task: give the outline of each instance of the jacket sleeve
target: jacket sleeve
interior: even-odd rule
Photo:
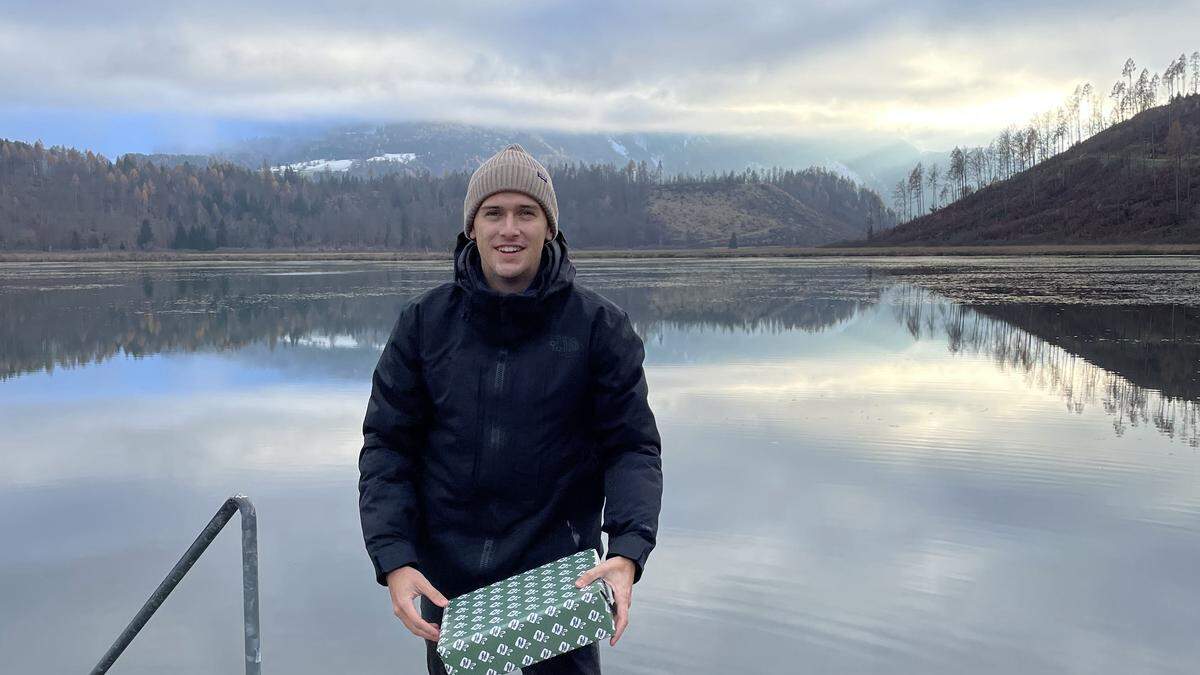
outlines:
[[[416,566],[418,562],[415,546],[419,530],[419,510],[416,491],[416,477],[425,440],[425,429],[429,414],[429,405],[420,365],[418,307],[413,301],[402,309],[373,374],[372,387],[363,425],[364,442],[359,457],[359,505],[361,522],[366,548],[374,567],[378,583],[386,585],[386,573],[407,565]]]
[[[625,311],[601,311],[593,327],[592,377],[594,385],[593,425],[604,473],[605,502],[602,528],[609,536],[606,558],[620,555],[635,561],[635,582],[641,578],[648,556],[655,545],[662,493],[661,442],[654,417],[647,400],[648,390],[643,368],[644,346]]]

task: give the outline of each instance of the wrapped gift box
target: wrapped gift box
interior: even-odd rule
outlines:
[[[582,573],[600,563],[596,550],[588,549],[457,597],[445,608],[437,650],[449,675],[501,675],[609,637],[614,632],[612,591],[600,578],[581,590],[573,584]]]

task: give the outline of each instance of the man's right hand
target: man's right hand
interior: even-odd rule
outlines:
[[[445,608],[449,602],[438,590],[434,588],[420,571],[410,566],[405,566],[387,573],[386,579],[392,601],[394,613],[414,635],[435,642],[440,638],[440,625],[426,622],[414,606],[413,599],[422,595],[440,607]]]

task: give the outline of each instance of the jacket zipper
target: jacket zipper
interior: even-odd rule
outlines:
[[[501,401],[506,380],[508,350],[501,349],[490,378],[482,371],[478,389],[480,405],[478,425],[480,435],[476,444],[472,472],[472,491],[477,497],[479,492],[481,464],[484,460],[484,452],[495,459],[504,443],[504,430],[495,423],[498,416],[494,412],[498,407],[497,402]],[[485,544],[485,550],[480,562],[482,570],[490,556],[491,544],[490,538]]]
[[[504,389],[507,367],[507,350],[500,349],[493,377],[492,390],[486,416],[488,420],[485,426],[487,436],[486,440],[490,451],[493,456],[498,454],[503,443],[503,430],[495,424],[494,406],[491,402],[500,400]],[[484,542],[480,559],[479,568],[480,572],[485,572],[490,563],[494,546],[494,539],[489,537]],[[477,453],[475,465],[475,480],[477,484],[479,457]]]
[[[502,393],[506,374],[506,363],[508,353],[506,349],[501,349],[498,355],[498,359],[495,370],[494,390],[494,394],[498,396]]]
[[[485,572],[490,562],[494,545],[494,539],[488,537],[484,542],[479,565],[479,572]]]
[[[496,412],[502,400],[507,368],[507,350],[502,349],[499,352],[492,379],[492,387],[486,398],[485,437],[480,441],[479,447],[486,446],[488,454],[494,465],[504,443],[504,431],[497,423],[498,416]]]

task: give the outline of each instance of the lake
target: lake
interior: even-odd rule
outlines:
[[[578,279],[627,308],[646,344],[650,400],[662,432],[665,493],[658,544],[634,593],[630,627],[616,648],[601,645],[605,673],[879,672],[898,673],[1193,673],[1200,657],[1200,348],[1200,258],[941,258],[875,259],[581,260]],[[423,645],[395,619],[363,548],[357,510],[357,457],[371,373],[402,301],[450,277],[449,262],[0,263],[0,672],[84,672],[93,666],[226,497],[244,491],[258,509],[264,673],[423,673]],[[243,671],[239,523],[231,523],[112,669],[117,673],[234,673]]]

